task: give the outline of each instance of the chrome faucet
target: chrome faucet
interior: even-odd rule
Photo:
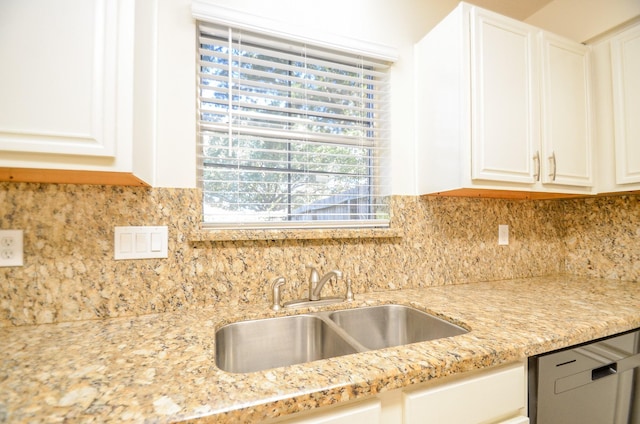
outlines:
[[[320,294],[323,287],[330,279],[334,277],[338,280],[342,279],[342,272],[338,270],[334,270],[327,272],[324,276],[320,277],[316,269],[311,265],[306,265],[306,268],[310,269],[309,284],[309,301],[316,301],[320,300]]]
[[[274,279],[271,286],[272,290],[272,305],[271,310],[277,311],[281,309],[281,288],[285,283],[285,278],[281,276]]]

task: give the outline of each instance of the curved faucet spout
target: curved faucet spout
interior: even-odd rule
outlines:
[[[330,279],[334,277],[338,280],[342,279],[342,272],[338,270],[333,270],[328,272],[324,275],[314,284],[310,291],[309,298],[311,300],[320,300],[320,294],[323,287]]]

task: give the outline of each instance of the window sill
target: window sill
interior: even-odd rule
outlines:
[[[379,229],[374,228],[370,229],[365,228],[359,229],[342,229],[276,229],[254,230],[235,230],[203,229],[196,232],[190,236],[190,240],[198,242],[213,241],[240,241],[263,240],[310,240],[333,239],[361,239],[384,238],[402,238],[405,234],[399,229],[393,229],[389,228]]]

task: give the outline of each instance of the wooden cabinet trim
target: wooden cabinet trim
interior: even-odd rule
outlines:
[[[151,186],[131,173],[121,172],[97,171],[70,170],[48,169],[14,168],[0,167],[0,182],[54,183],[61,184],[75,184],[108,185],[133,186],[151,187]]]

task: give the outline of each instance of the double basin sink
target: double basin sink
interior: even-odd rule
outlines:
[[[454,324],[413,308],[401,305],[382,305],[369,307],[312,313],[281,317],[237,322],[222,327],[216,331],[216,366],[225,371],[235,373],[244,373],[303,363],[345,355],[464,334],[467,330]]]

